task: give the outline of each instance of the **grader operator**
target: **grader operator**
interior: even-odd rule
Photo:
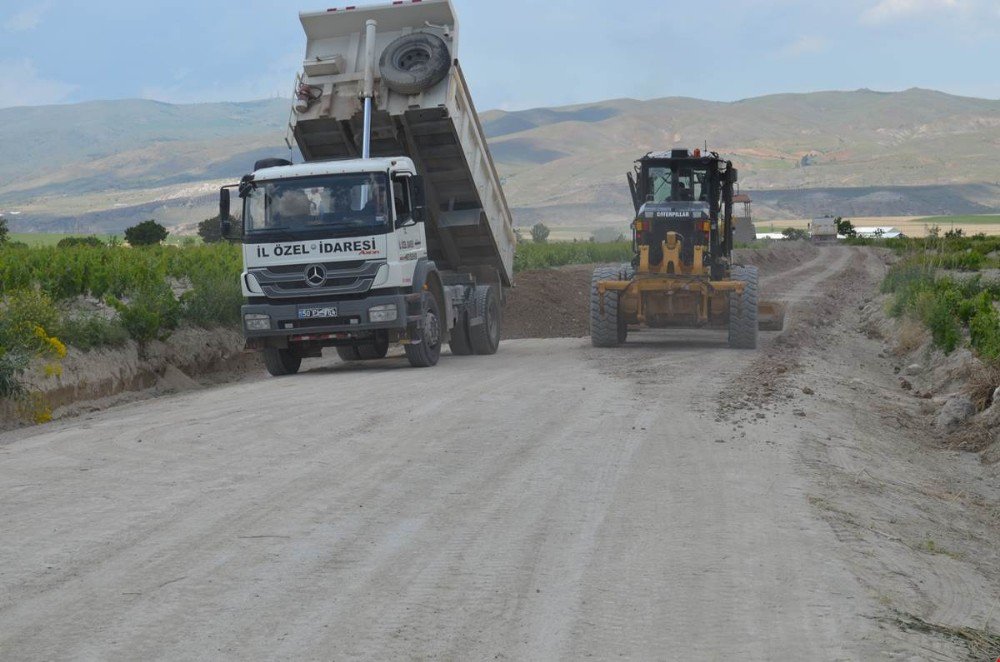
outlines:
[[[757,267],[733,265],[733,196],[738,170],[717,154],[675,149],[668,152],[650,153],[636,162],[635,172],[627,174],[637,216],[632,224],[634,257],[630,264],[596,267],[592,281],[590,312],[592,344],[599,347],[613,347],[625,342],[630,327],[666,328],[671,327],[728,327],[731,348],[756,349],[759,327],[781,329],[784,313],[776,303],[760,304]]]

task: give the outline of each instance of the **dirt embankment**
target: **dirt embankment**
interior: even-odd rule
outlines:
[[[243,340],[240,332],[224,329],[206,330],[198,328],[184,328],[176,331],[165,341],[155,341],[140,345],[132,341],[120,348],[82,351],[71,348],[61,364],[61,376],[46,376],[39,366],[28,373],[27,386],[33,392],[38,393],[57,418],[100,409],[134,398],[140,392],[145,396],[196,389],[204,385],[234,380],[250,371],[260,369],[260,361],[255,355],[243,353]],[[0,405],[0,429],[13,427],[23,422],[25,415],[14,402],[2,401]]]
[[[594,265],[572,265],[566,267],[525,271],[518,274],[504,311],[503,338],[508,339],[529,338],[582,337],[589,334],[589,297],[591,277]],[[793,269],[816,257],[819,248],[808,242],[781,242],[765,248],[737,250],[734,255],[736,263],[756,265],[763,277]]]

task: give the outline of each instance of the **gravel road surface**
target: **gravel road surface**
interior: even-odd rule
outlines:
[[[724,332],[639,332],[621,349],[597,350],[581,339],[505,341],[494,357],[444,357],[435,370],[411,370],[401,358],[348,366],[328,360],[293,378],[250,381],[125,405],[95,414],[0,436],[0,658],[7,660],[104,659],[527,659],[820,660],[895,659],[902,644],[884,634],[876,595],[859,580],[846,544],[809,497],[823,478],[823,465],[804,461],[798,418],[770,419],[765,437],[718,415],[720,393],[754,376],[756,353],[727,349]],[[819,286],[846,270],[858,254],[834,247],[769,286],[792,304],[791,325],[811,306]],[[961,649],[938,641],[940,660]]]

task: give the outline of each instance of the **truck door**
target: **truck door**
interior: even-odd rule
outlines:
[[[395,212],[396,234],[399,249],[400,263],[404,284],[411,284],[418,260],[426,255],[426,240],[424,224],[415,222],[412,211],[412,194],[410,177],[406,175],[397,175],[392,178],[393,204]]]

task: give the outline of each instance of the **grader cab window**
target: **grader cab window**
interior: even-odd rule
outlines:
[[[676,166],[670,167],[650,167],[648,171],[647,190],[652,202],[656,203],[671,202],[707,202],[709,198],[709,180],[707,171],[703,169],[695,169]]]
[[[673,179],[671,169],[663,167],[654,167],[649,169],[649,182],[647,190],[652,197],[652,202],[659,203],[670,200],[672,193],[672,183]]]

